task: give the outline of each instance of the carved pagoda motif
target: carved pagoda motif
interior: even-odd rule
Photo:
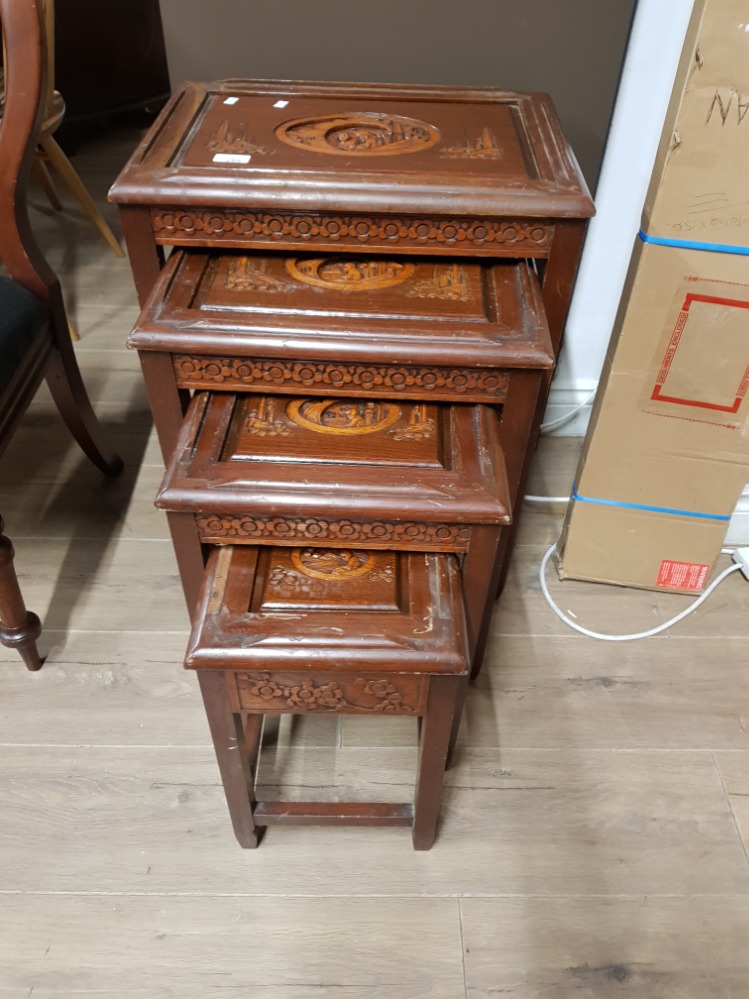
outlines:
[[[274,151],[256,143],[252,137],[248,137],[246,126],[240,126],[235,133],[232,129],[230,122],[227,117],[219,125],[216,130],[208,139],[207,148],[214,153],[249,155],[256,154],[273,155]]]
[[[458,263],[453,263],[447,267],[435,266],[432,278],[416,282],[408,292],[409,297],[429,298],[458,301],[469,301],[470,295],[466,275]]]
[[[465,145],[446,147],[440,151],[440,156],[448,158],[458,158],[488,160],[499,160],[503,154],[501,147],[493,134],[488,128],[484,127],[480,136],[472,142],[466,137]]]
[[[225,285],[228,290],[261,292],[275,294],[294,290],[293,285],[266,273],[266,261],[262,259],[259,263],[248,257],[241,257],[229,263]]]
[[[396,440],[426,440],[431,438],[435,430],[435,423],[433,419],[426,417],[426,408],[423,404],[413,406],[410,413],[407,427],[398,429],[392,429],[388,432]]]
[[[283,123],[276,128],[276,135],[284,143],[316,152],[337,155],[375,156],[396,155],[421,151],[434,145],[441,137],[438,129],[428,123],[405,117],[373,112],[357,112],[338,115],[298,118]]]
[[[263,437],[288,436],[292,431],[281,421],[275,420],[275,400],[271,398],[261,397],[256,405],[248,412],[245,425],[246,432]]]

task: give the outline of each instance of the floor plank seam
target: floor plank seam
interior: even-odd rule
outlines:
[[[733,806],[731,794],[728,792],[722,772],[714,752],[712,753],[713,759],[715,767],[716,773],[720,782],[733,823],[735,829],[745,857],[747,861],[747,865],[749,865],[749,847],[742,834],[741,828]]]
[[[469,900],[529,900],[538,901],[551,900],[574,901],[598,900],[609,901],[641,901],[666,900],[687,902],[695,900],[724,902],[731,901],[746,902],[749,897],[749,892],[717,894],[691,893],[589,894],[546,893],[542,894],[529,893],[447,892],[422,893],[386,892],[274,892],[264,891],[250,892],[166,891],[88,891],[28,889],[0,889],[0,896],[66,897],[145,898],[178,897],[207,899],[221,898],[318,899],[358,899],[416,900],[420,899]],[[250,861],[246,869],[250,871],[253,865]],[[269,866],[266,862],[262,870],[267,870]]]
[[[461,954],[464,988],[464,999],[468,999],[468,982],[466,962],[466,953],[462,906],[460,897],[458,897],[457,902],[458,907],[459,931]]]

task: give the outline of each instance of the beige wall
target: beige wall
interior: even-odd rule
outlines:
[[[160,0],[173,85],[185,79],[209,80],[232,76],[287,79],[378,81],[495,86],[519,90],[546,90],[554,96],[564,127],[590,184],[596,180],[635,0],[341,0]]]

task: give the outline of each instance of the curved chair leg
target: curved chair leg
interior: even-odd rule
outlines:
[[[101,471],[110,476],[116,476],[122,471],[123,465],[121,458],[114,452],[108,449],[104,441],[102,428],[93,410],[75,358],[72,346],[69,340],[60,344],[59,349],[54,350],[47,364],[46,377],[51,393],[61,415],[74,438],[87,456]]]
[[[21,593],[14,567],[14,550],[11,542],[6,536],[0,533],[0,643],[19,652],[24,662],[29,670],[38,670],[44,665],[35,642],[41,633],[41,625],[38,617],[27,610]],[[0,516],[0,532],[5,526]]]
[[[93,199],[61,148],[51,134],[45,134],[40,137],[40,144],[49,162],[79,202],[89,218],[96,226],[116,256],[122,258],[126,255],[111,229],[99,211]]]

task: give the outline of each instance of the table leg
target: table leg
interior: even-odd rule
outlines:
[[[139,304],[142,308],[156,282],[164,263],[164,251],[154,240],[150,211],[147,207],[134,205],[120,205],[120,216],[123,233],[126,242],[130,264],[138,296]]]
[[[441,800],[443,779],[447,758],[452,725],[457,706],[457,696],[464,677],[431,677],[426,711],[422,721],[420,738],[418,771],[416,781],[412,835],[414,850],[428,850],[435,840]]]
[[[542,295],[550,335],[556,358],[558,357],[565,323],[571,299],[583,245],[587,223],[584,219],[557,223],[550,255],[543,268],[542,283]]]
[[[170,461],[174,452],[190,398],[190,392],[179,387],[174,370],[171,354],[164,352],[140,351],[139,356],[149,403],[165,465]]]
[[[254,795],[252,775],[245,749],[245,737],[240,716],[232,712],[226,687],[226,678],[223,672],[202,671],[198,673],[198,678],[232,823],[237,840],[243,848],[255,848],[258,844],[258,832],[253,819]]]
[[[194,615],[203,579],[206,558],[197,528],[194,513],[167,512],[167,519],[188,611],[191,619]]]
[[[505,456],[513,522],[503,530],[499,548],[496,580],[492,592],[498,597],[504,585],[511,555],[520,522],[528,474],[537,442],[540,422],[539,401],[546,379],[546,371],[521,370],[513,372],[510,378],[507,396],[501,412],[501,435]]]
[[[472,677],[478,673],[484,648],[485,640],[494,606],[494,595],[496,591],[499,553],[502,536],[509,527],[497,525],[481,525],[472,527],[470,543],[463,562],[463,583],[470,653],[472,666]]]

